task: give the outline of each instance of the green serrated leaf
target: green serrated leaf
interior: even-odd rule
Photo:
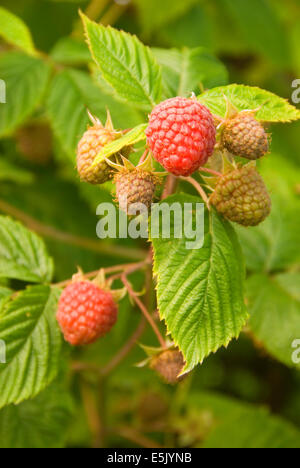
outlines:
[[[176,344],[183,353],[187,363],[186,370],[190,370],[213,352],[217,351],[222,346],[227,346],[232,339],[238,336],[247,318],[243,295],[244,267],[239,244],[235,232],[229,223],[225,221],[214,211],[209,213],[205,210],[204,244],[202,248],[188,251],[186,247],[187,237],[177,238],[163,239],[153,239],[153,231],[151,237],[154,249],[154,272],[158,279],[157,289],[158,303],[161,319],[165,320],[168,330]],[[201,199],[185,195],[172,196],[164,202],[171,206],[174,203],[179,203],[183,209],[184,203],[192,203],[195,210],[195,203],[201,203]],[[196,229],[195,218],[193,215],[193,229]],[[171,231],[174,231],[174,220]],[[196,226],[199,233],[200,226]]]
[[[108,107],[112,116],[113,122],[115,127],[121,127],[125,128],[129,125],[134,126],[141,122],[142,117],[138,111],[136,111],[125,104],[121,106],[110,96],[105,95],[93,82],[87,73],[69,69],[58,74],[54,80],[51,87],[47,104],[47,108],[53,129],[63,149],[74,165],[77,144],[90,123],[88,118],[87,109],[101,120],[105,121]]]
[[[20,52],[8,52],[0,56],[0,79],[5,82],[6,90],[6,104],[0,104],[0,137],[8,136],[31,115],[42,99],[46,90],[50,74],[50,67],[43,61],[37,58],[26,55]]]
[[[300,111],[286,100],[268,91],[259,88],[235,84],[233,84],[228,86],[215,88],[206,92],[199,96],[199,100],[211,110],[215,114],[222,117],[225,117],[226,111],[226,101],[224,97],[225,95],[233,105],[237,107],[240,111],[260,108],[256,115],[258,120],[270,122],[288,122],[300,119]]]
[[[60,290],[46,286],[33,286],[22,292],[12,301],[5,304],[0,312],[0,338],[6,344],[6,364],[0,364],[0,408],[11,403],[17,404],[40,393],[56,376],[60,359],[61,335],[55,316]]]
[[[0,215],[0,277],[5,278],[12,278],[35,283],[50,282],[53,276],[53,262],[47,252],[44,242],[35,234],[28,230],[19,223]]]
[[[247,283],[247,295],[249,303],[249,310],[251,314],[249,325],[256,338],[262,343],[270,354],[285,364],[290,367],[294,366],[300,369],[300,364],[293,359],[293,354],[295,350],[293,347],[293,342],[300,339],[300,296],[299,291],[300,277],[300,273],[285,273],[273,277],[269,277],[265,275],[255,275],[250,278]]]
[[[36,53],[32,38],[29,30],[22,20],[18,17],[9,11],[2,7],[0,7],[0,35],[9,43],[21,49],[30,54],[34,54]]]
[[[150,49],[142,44],[137,37],[121,31],[94,23],[82,14],[82,17],[88,42],[93,58],[100,69],[104,79],[112,86],[119,97],[127,102],[129,101],[136,106],[140,108],[148,111],[160,101],[161,95],[161,71]]]
[[[69,394],[62,384],[55,382],[34,399],[17,405],[11,405],[5,408],[0,411],[0,448],[64,448],[67,434],[66,429],[69,423],[73,408],[72,401]]]
[[[156,48],[152,50],[162,68],[163,77],[163,81],[166,97],[181,96],[190,96],[192,92],[199,94],[201,86],[208,88],[227,84],[228,80],[228,73],[224,65],[217,59],[203,48],[199,47],[194,49],[190,49],[186,48],[182,50],[174,49],[160,49]]]
[[[300,218],[294,214],[300,211],[300,202],[296,201],[280,199],[277,195],[272,195],[272,211],[269,217],[259,226],[252,228],[246,228],[237,226],[237,230],[245,256],[247,267],[250,271],[257,272],[272,272],[277,271],[298,265],[300,261],[299,243],[300,243]]]
[[[105,159],[119,152],[124,148],[135,144],[146,139],[145,131],[148,124],[141,124],[120,138],[105,146],[100,153],[96,157],[92,166],[96,166],[100,163]]]

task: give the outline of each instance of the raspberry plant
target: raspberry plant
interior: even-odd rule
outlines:
[[[0,55],[0,78],[6,82],[7,104],[0,104],[1,168],[0,231],[0,340],[5,346],[5,358],[0,363],[0,447],[114,446],[122,444],[174,447],[216,447],[220,446],[299,447],[300,434],[298,428],[265,410],[210,392],[201,385],[201,376],[217,379],[221,359],[236,359],[235,347],[252,340],[251,352],[261,353],[276,366],[299,370],[299,361],[292,358],[294,344],[300,337],[299,264],[299,173],[291,162],[272,152],[271,133],[281,132],[272,124],[289,123],[300,120],[300,111],[288,101],[263,88],[229,83],[226,66],[203,48],[167,49],[149,48],[135,35],[94,21],[81,11],[74,35],[59,42],[48,56],[38,50],[27,27],[19,17],[0,7],[0,33],[6,48]],[[202,248],[186,248],[191,238],[175,234],[182,221],[170,216],[170,237],[149,230],[149,239],[95,239],[95,207],[104,201],[116,204],[129,224],[132,220],[131,206],[142,203],[149,211],[149,220],[163,204],[171,209],[189,204],[191,228],[197,229],[196,204],[204,205],[204,235]],[[143,25],[147,17],[161,8],[161,1],[135,1]],[[194,8],[197,1],[172,2],[172,21]],[[159,30],[170,13],[168,4],[152,22]],[[147,43],[154,31],[145,23],[144,37]],[[263,1],[264,10],[276,31],[276,22]],[[284,60],[277,43],[275,62]],[[108,421],[104,419],[104,405],[112,412]],[[154,442],[147,434],[148,427],[155,435]],[[86,42],[75,38],[82,35],[82,26]],[[151,411],[145,412],[144,397]]]

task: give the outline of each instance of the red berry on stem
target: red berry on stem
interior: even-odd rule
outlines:
[[[118,308],[110,292],[102,289],[92,282],[91,281],[76,281],[70,284],[63,292],[60,298],[57,315],[57,319],[63,333],[66,341],[75,346],[86,345],[92,343],[109,332],[117,320]]]
[[[216,131],[212,114],[207,108],[194,98],[190,99],[179,97],[166,100],[155,107],[150,116],[149,121],[149,125],[146,131],[147,141],[148,145],[157,161],[169,172],[177,176],[188,176],[204,165],[212,154],[216,143]]]

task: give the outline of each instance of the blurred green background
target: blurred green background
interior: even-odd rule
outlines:
[[[30,29],[36,46],[58,70],[70,70],[76,100],[76,90],[85,85],[86,100],[98,115],[104,117],[106,105],[110,108],[117,126],[126,127],[137,124],[146,118],[141,113],[119,103],[108,94],[102,82],[93,75],[93,83],[87,73],[93,70],[78,18],[79,7],[94,19],[135,34],[145,43],[156,48],[203,48],[223,62],[228,71],[228,83],[239,83],[264,88],[290,100],[293,92],[292,82],[300,76],[300,2],[296,0],[141,0],[122,1],[102,0],[92,2],[48,0],[1,0],[0,5],[21,17]],[[108,436],[107,445],[115,446],[151,445],[152,441],[169,446],[199,446],[217,420],[224,425],[220,438],[217,432],[210,445],[220,445],[226,433],[232,438],[223,445],[246,445],[247,434],[235,434],[233,428],[239,427],[247,415],[250,427],[258,417],[245,404],[265,405],[274,413],[300,427],[300,375],[287,357],[277,353],[271,336],[268,352],[246,332],[239,340],[205,361],[190,378],[177,388],[166,387],[148,369],[140,370],[131,365],[143,359],[143,353],[137,349],[110,377],[106,383],[109,396],[105,404],[109,427],[120,428]],[[111,199],[109,184],[100,190],[79,183],[74,169],[77,134],[68,141],[68,127],[64,128],[66,118],[53,113],[52,90],[47,88],[43,102],[13,132],[4,133],[0,143],[0,210],[32,225],[31,217],[42,223],[41,233],[45,238],[56,265],[56,280],[60,281],[70,277],[78,264],[86,271],[134,259],[144,247],[128,241],[122,243],[122,250],[117,250],[113,244],[95,245],[96,205],[101,201]],[[295,324],[300,339],[300,286],[299,282],[300,260],[300,153],[299,123],[273,125],[272,154],[259,165],[273,196],[273,214],[261,228],[239,232],[245,252],[249,278],[247,296],[250,309],[256,304],[257,297],[263,295],[259,307],[264,308],[271,326],[280,317]],[[73,396],[71,426],[65,437],[69,447],[88,447],[94,444],[97,431],[88,419],[81,404],[81,387],[88,383],[83,392],[85,401],[89,402],[89,387],[95,384],[88,374],[84,384],[75,373],[68,380]],[[110,336],[81,354],[79,358],[94,362],[107,362],[137,324],[138,315],[125,300],[117,327]],[[291,274],[293,286],[283,292],[274,285],[266,295],[261,288],[277,274]],[[234,405],[210,392],[216,392],[241,401]],[[152,345],[152,334],[145,333],[142,341]],[[63,243],[58,236],[63,232],[73,236]],[[11,49],[6,43],[0,41],[0,53]],[[58,230],[53,236],[47,230],[48,225]],[[275,444],[277,428],[274,420],[273,432]],[[0,56],[0,75],[5,68]],[[136,275],[137,288],[143,279]],[[141,440],[140,433],[151,440]],[[260,424],[265,425],[263,412]],[[258,282],[256,274],[263,275]]]

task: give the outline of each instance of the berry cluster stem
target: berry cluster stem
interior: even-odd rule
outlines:
[[[146,319],[152,328],[157,337],[158,340],[160,344],[163,348],[166,348],[166,344],[154,320],[143,303],[139,298],[135,291],[133,289],[130,283],[127,278],[126,273],[122,273],[124,274],[120,277],[129,294],[135,302],[140,309]]]
[[[106,275],[115,274],[114,276],[110,277],[110,280],[118,279],[125,271],[127,275],[133,273],[136,271],[140,270],[146,266],[150,261],[149,259],[143,260],[145,261],[135,263],[123,264],[102,269]],[[99,270],[96,270],[82,275],[86,279],[90,279],[95,277],[99,274]],[[65,288],[73,279],[69,279],[54,285],[59,288]]]
[[[204,172],[217,177],[221,177],[222,175],[223,174],[219,172],[209,168],[202,167],[198,170],[201,172]]]
[[[204,190],[198,182],[192,177],[180,177],[180,179],[184,181],[189,183],[194,186],[194,187],[198,192],[201,197],[207,206],[208,208],[209,206],[209,200]]]

